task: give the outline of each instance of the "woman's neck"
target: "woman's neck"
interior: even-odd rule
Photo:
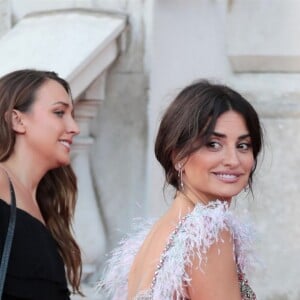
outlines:
[[[36,190],[39,183],[44,174],[38,167],[34,166],[27,161],[23,157],[21,161],[17,156],[12,155],[7,161],[1,162],[1,166],[5,169],[11,178],[21,186],[29,193],[33,196],[35,196]]]

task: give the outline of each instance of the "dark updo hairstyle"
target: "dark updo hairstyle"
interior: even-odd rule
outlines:
[[[214,84],[204,80],[188,85],[181,91],[170,105],[163,116],[158,132],[155,144],[155,154],[157,159],[165,170],[166,184],[170,184],[179,190],[178,171],[174,168],[175,163],[189,156],[203,145],[205,145],[213,132],[218,119],[223,113],[231,110],[240,114],[244,119],[252,141],[252,148],[255,164],[249,177],[249,186],[252,191],[252,177],[257,164],[257,157],[262,147],[263,137],[261,126],[257,113],[250,103],[238,93],[225,85]]]

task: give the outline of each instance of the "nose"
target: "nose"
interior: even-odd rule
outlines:
[[[73,117],[70,117],[70,119],[68,123],[68,130],[67,130],[68,132],[74,134],[72,135],[77,135],[81,132],[80,131],[79,127],[77,123]]]
[[[223,161],[225,166],[234,167],[238,166],[240,163],[239,155],[237,150],[236,147],[230,147],[232,148],[228,148],[225,152]]]

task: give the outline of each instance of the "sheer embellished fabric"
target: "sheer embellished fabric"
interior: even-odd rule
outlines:
[[[238,275],[240,286],[240,287],[241,292],[242,300],[255,300],[257,299],[255,294],[251,287],[249,286],[248,281],[245,277],[245,275],[240,271],[238,271]]]
[[[188,285],[191,280],[186,270],[190,267],[191,262],[190,257],[196,254],[199,258],[199,264],[208,258],[204,255],[212,244],[219,241],[219,233],[223,230],[229,230],[232,234],[234,241],[234,249],[241,292],[242,300],[256,300],[255,294],[250,287],[245,276],[246,271],[254,264],[255,260],[251,250],[253,237],[251,228],[247,225],[243,224],[236,219],[228,209],[227,203],[216,200],[208,205],[197,204],[191,213],[182,218],[170,236],[158,264],[149,290],[139,292],[133,300],[188,300],[184,284]],[[127,300],[128,288],[128,275],[135,256],[151,228],[154,222],[143,223],[139,222],[140,226],[135,233],[128,235],[112,253],[98,287],[108,295],[113,300]]]
[[[135,297],[133,300],[151,300],[153,299],[152,294],[150,289],[149,291],[141,292],[137,295]]]

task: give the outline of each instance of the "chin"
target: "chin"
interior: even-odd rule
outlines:
[[[62,158],[60,159],[62,160],[59,160],[60,165],[63,166],[68,165],[72,162],[71,161],[69,154],[68,156],[66,156]]]
[[[232,198],[240,193],[238,192],[236,193],[227,193],[219,194],[217,198],[220,200],[224,201],[231,202]]]
[[[55,167],[54,168],[64,167],[65,166],[70,165],[70,159],[66,160],[62,160],[58,161]]]

